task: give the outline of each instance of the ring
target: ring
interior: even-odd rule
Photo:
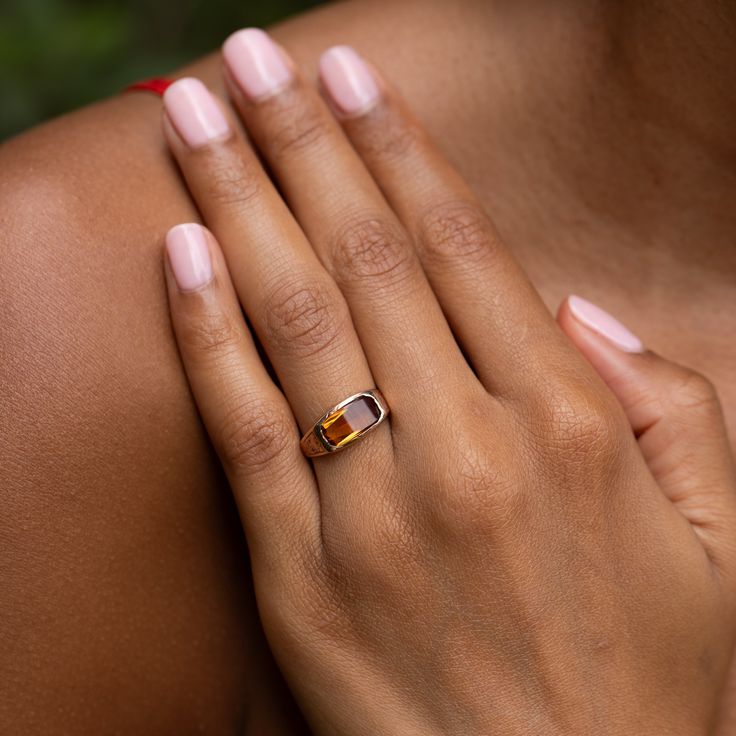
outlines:
[[[300,443],[302,451],[308,458],[328,454],[344,449],[377,427],[388,415],[390,410],[384,398],[379,390],[373,389],[352,395],[327,411],[302,438]]]

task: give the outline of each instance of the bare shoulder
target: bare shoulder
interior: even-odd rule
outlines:
[[[161,268],[161,235],[170,224],[196,216],[158,138],[158,99],[108,101],[32,131],[0,147],[0,489],[0,574],[3,602],[0,612],[0,693],[0,732],[42,734],[53,720],[63,732],[92,733],[105,721],[126,733],[187,732],[196,721],[207,732],[228,733],[245,722],[245,713],[281,691],[263,644],[251,598],[247,556],[232,504],[199,423],[169,330]]]

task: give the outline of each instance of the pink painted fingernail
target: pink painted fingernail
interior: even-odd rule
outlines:
[[[163,96],[164,106],[171,121],[179,134],[190,147],[195,148],[200,147],[213,140],[229,134],[230,130],[227,120],[212,95],[203,83],[195,78],[184,78],[176,81],[167,88]]]
[[[204,229],[195,223],[177,225],[167,232],[166,245],[169,260],[174,277],[180,290],[185,292],[197,290],[208,283],[212,278],[212,267],[207,240]]]
[[[223,56],[230,72],[246,96],[252,100],[259,100],[269,96],[280,90],[290,82],[293,75],[277,46],[264,31],[256,28],[250,28],[236,32],[225,41],[223,48]]]
[[[568,302],[570,310],[574,317],[587,327],[601,335],[625,352],[640,353],[645,349],[640,339],[610,314],[594,304],[580,297],[574,295],[569,297]]]
[[[336,46],[326,51],[321,57],[319,66],[321,79],[331,98],[340,111],[347,115],[354,116],[365,113],[374,105],[379,98],[380,94],[378,86],[371,71],[355,50],[348,46]]]

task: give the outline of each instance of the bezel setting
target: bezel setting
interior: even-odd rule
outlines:
[[[312,428],[302,439],[302,450],[309,456],[314,456],[337,452],[347,448],[356,441],[372,431],[387,418],[390,410],[380,391],[375,389],[355,393],[332,407],[319,418]],[[325,425],[335,414],[345,409],[357,401],[365,401],[370,403],[372,414],[376,417],[374,421],[354,432],[344,444],[336,444],[326,435]]]

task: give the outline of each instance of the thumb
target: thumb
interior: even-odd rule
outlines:
[[[701,535],[730,545],[736,510],[736,471],[719,400],[713,384],[701,374],[667,360],[644,348],[640,340],[613,317],[597,306],[577,296],[570,296],[561,305],[557,319],[563,330],[597,371],[622,405],[650,470],[662,490]]]

